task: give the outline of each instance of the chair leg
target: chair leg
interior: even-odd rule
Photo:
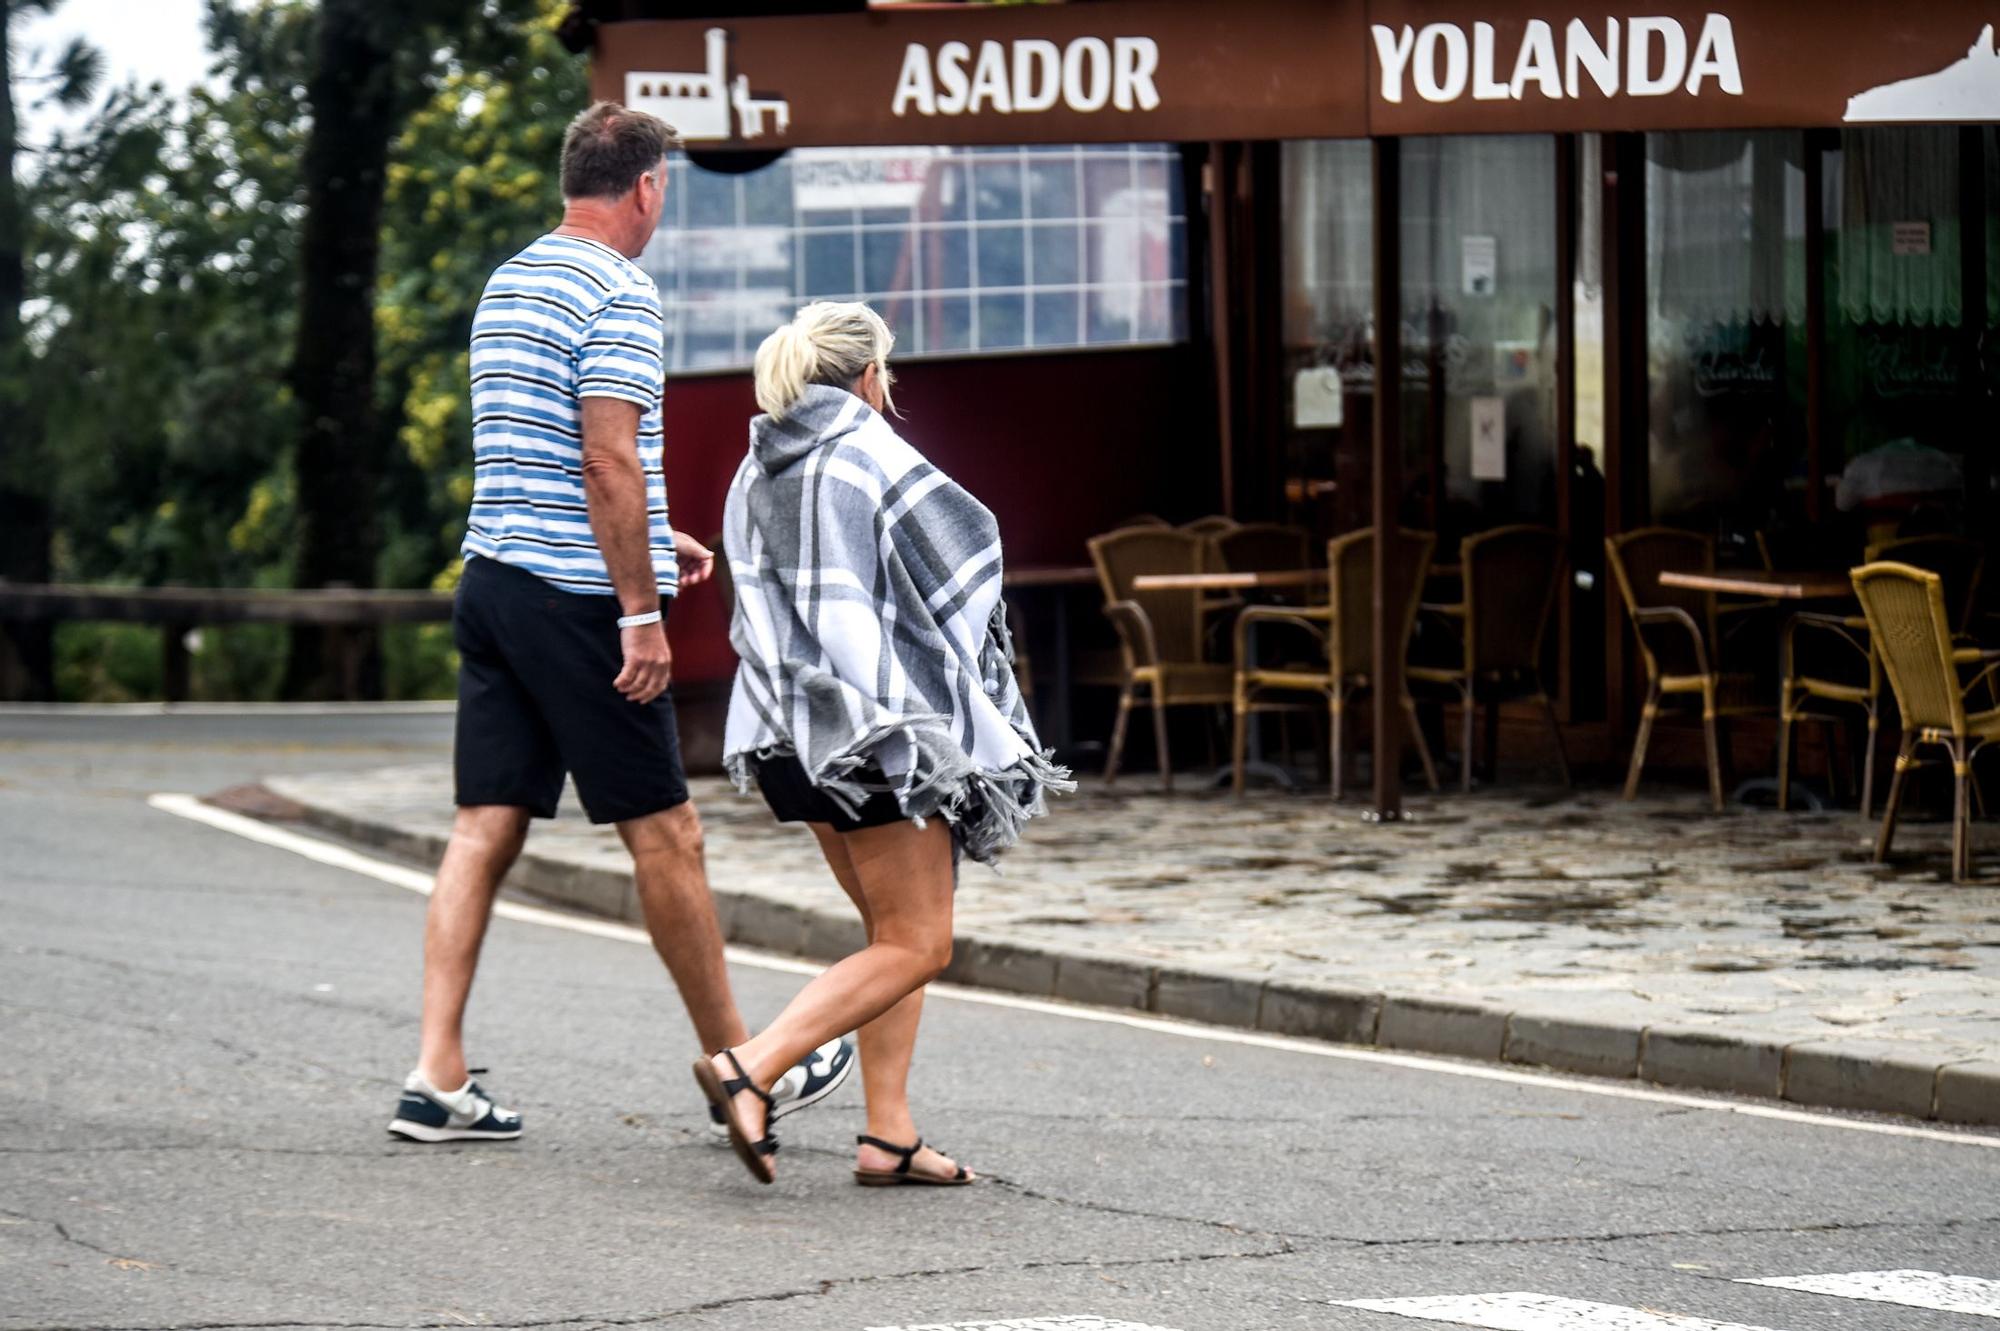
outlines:
[[[1789,811],[1789,796],[1791,785],[1793,754],[1796,736],[1796,728],[1790,697],[1782,697],[1780,709],[1780,723],[1777,745],[1778,768],[1777,777],[1777,806],[1780,812]]]
[[[1544,691],[1538,691],[1537,696],[1545,717],[1553,743],[1559,774],[1565,788],[1573,788],[1573,781],[1566,751],[1566,746],[1559,719],[1552,698]]]
[[[1418,720],[1417,708],[1413,697],[1405,693],[1403,704],[1411,737],[1417,749],[1428,787],[1433,794],[1440,790],[1439,776],[1427,741]]]
[[[1462,717],[1460,746],[1461,754],[1461,793],[1469,793],[1472,786],[1473,743],[1476,725],[1477,701],[1472,683],[1468,681],[1461,689]]]
[[[1636,798],[1640,777],[1660,703],[1660,695],[1656,686],[1650,687],[1642,711],[1639,728],[1636,735],[1623,796],[1627,802]]]
[[[1874,858],[1877,863],[1887,862],[1896,829],[1908,769],[1911,765],[1916,743],[1915,736],[1906,732],[1899,748],[1885,805],[1883,821],[1878,835]]]
[[[1249,709],[1248,692],[1243,675],[1237,674],[1234,687],[1233,720],[1231,744],[1232,784],[1233,793],[1240,800],[1245,790],[1245,763]]]
[[[1346,697],[1337,686],[1329,696],[1329,718],[1331,733],[1329,748],[1331,764],[1331,790],[1333,801],[1338,802],[1343,796],[1346,752],[1344,718]]]
[[[1865,822],[1872,817],[1872,808],[1878,740],[1879,716],[1875,705],[1871,702],[1867,707],[1860,797],[1862,818]]]
[[[1714,688],[1710,686],[1703,690],[1703,724],[1707,755],[1710,793],[1713,810],[1719,814],[1725,810],[1725,799],[1722,778],[1719,736],[1719,722],[1716,712]]]
[[[1963,741],[1956,741],[1950,746],[1955,782],[1952,873],[1953,883],[1963,884],[1970,879],[1969,825],[1970,821],[1969,783],[1970,771]]]
[[[1166,708],[1157,687],[1151,693],[1151,706],[1157,753],[1157,759],[1163,791],[1170,793],[1173,788],[1171,763],[1169,750]]]
[[[1104,783],[1108,787],[1114,784],[1119,769],[1131,711],[1134,705],[1135,685],[1128,682],[1121,690],[1117,712],[1104,770]]]

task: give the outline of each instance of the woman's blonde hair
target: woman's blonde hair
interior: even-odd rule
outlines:
[[[871,364],[876,366],[883,386],[885,404],[894,410],[889,394],[892,377],[886,361],[894,339],[883,318],[864,302],[815,302],[802,307],[791,322],[773,331],[760,345],[754,359],[755,394],[758,405],[773,417],[786,417],[810,383],[850,389]]]

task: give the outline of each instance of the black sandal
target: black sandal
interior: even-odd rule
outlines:
[[[720,1078],[709,1058],[698,1059],[693,1066],[694,1075],[708,1101],[721,1110],[728,1128],[731,1144],[739,1158],[760,1183],[771,1184],[775,1176],[770,1159],[779,1150],[779,1142],[770,1129],[776,1104],[769,1092],[754,1083],[731,1048],[719,1052],[735,1070],[737,1076],[727,1080]],[[764,1102],[767,1114],[763,1138],[754,1141],[750,1139],[737,1112],[735,1097],[747,1089]]]
[[[872,1146],[903,1158],[901,1163],[894,1171],[854,1169],[855,1182],[863,1186],[881,1187],[911,1185],[926,1186],[965,1186],[975,1179],[962,1164],[953,1177],[940,1177],[911,1172],[915,1157],[926,1145],[920,1137],[913,1146],[903,1147],[864,1134],[857,1136],[857,1144]]]

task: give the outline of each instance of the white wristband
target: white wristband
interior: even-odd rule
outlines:
[[[624,616],[618,617],[617,624],[620,629],[639,627],[660,622],[663,616],[661,611],[656,610],[642,614]]]

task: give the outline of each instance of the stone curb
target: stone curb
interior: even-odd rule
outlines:
[[[1160,966],[975,933],[958,936],[944,980],[956,984],[1326,1041],[1529,1066],[1830,1108],[1854,1109],[1973,1125],[2000,1125],[2000,1061],[1916,1061],[1890,1047],[1823,1039],[1783,1042],[1703,1028],[1598,1021],[1572,1014],[1519,1011],[1479,1003]],[[731,943],[820,960],[835,960],[861,945],[858,920],[744,892],[716,891],[717,909],[725,936]],[[508,886],[554,903],[635,924],[641,923],[629,874],[529,851],[518,862]],[[309,826],[428,866],[437,864],[445,838],[313,804],[287,792]]]

